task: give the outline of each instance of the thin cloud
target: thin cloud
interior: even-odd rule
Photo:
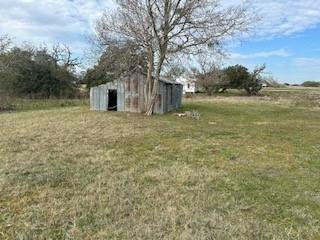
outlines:
[[[257,28],[256,34],[263,38],[271,38],[281,36],[288,36],[305,31],[305,30],[313,28],[319,24],[320,24],[320,5],[318,0],[297,0],[293,1],[281,0],[271,0],[267,1],[257,0],[252,1],[254,6],[261,15],[262,19]]]
[[[287,57],[292,56],[284,49],[277,49],[279,50],[265,51],[259,52],[247,54],[232,53],[230,54],[230,58],[235,59],[252,59],[261,58],[278,57]]]
[[[296,66],[300,67],[315,68],[319,71],[320,71],[320,58],[297,58],[293,60],[295,61],[294,62]]]

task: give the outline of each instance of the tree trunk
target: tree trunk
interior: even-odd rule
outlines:
[[[151,47],[148,47],[148,52],[147,59],[148,57],[147,74],[147,78],[144,89],[145,107],[145,111],[147,111],[149,104],[152,92],[153,78],[154,57],[154,55],[153,51]]]
[[[152,94],[151,94],[149,102],[147,106],[146,116],[151,116],[153,113],[154,107],[157,97],[158,93],[158,89],[160,78],[162,66],[164,61],[165,57],[163,54],[160,58],[159,62],[157,65],[157,69],[155,78],[153,81],[152,90]]]

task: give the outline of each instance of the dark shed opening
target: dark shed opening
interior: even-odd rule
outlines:
[[[117,90],[113,90],[109,89],[108,92],[108,110],[111,111],[117,111]]]

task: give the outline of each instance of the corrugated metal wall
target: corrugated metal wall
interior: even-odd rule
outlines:
[[[109,90],[117,90],[118,93],[118,82],[110,82],[105,84],[90,88],[90,106],[91,110],[102,111],[107,111],[108,109],[108,96]],[[120,103],[123,103],[121,101],[119,102],[120,101],[117,102],[118,108]],[[120,111],[122,109],[120,104]]]
[[[144,104],[143,94],[144,78],[141,77],[141,75],[135,74],[131,75],[131,76],[124,79],[125,93],[125,111],[130,112],[142,112],[143,110],[143,102]]]
[[[90,106],[91,110],[101,111],[105,111],[107,110],[108,102],[107,90],[106,85],[99,85],[101,86],[94,87],[90,89]]]
[[[124,112],[125,110],[125,90],[124,81],[118,81],[117,92],[117,111]]]
[[[90,89],[90,106],[92,110],[103,111],[108,111],[108,94],[109,90],[117,90],[117,111],[136,112],[140,113],[144,111],[144,85],[146,78],[142,75],[138,74],[134,74],[129,77],[126,77],[119,80],[95,87]],[[160,81],[159,86],[158,95],[154,109],[154,113],[162,114],[166,112],[173,111],[181,106],[182,90],[182,85],[170,83],[164,81]]]

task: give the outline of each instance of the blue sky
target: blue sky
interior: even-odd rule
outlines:
[[[254,66],[265,63],[267,66],[267,73],[273,76],[282,82],[299,83],[308,80],[320,81],[320,25],[314,27],[289,36],[285,36],[273,37],[269,39],[261,39],[255,40],[249,39],[243,42],[236,47],[232,48],[230,59],[225,62],[233,64],[239,63],[249,67],[251,70]]]
[[[266,63],[268,73],[273,76],[281,82],[299,83],[308,80],[320,81],[320,0],[251,0],[253,8],[263,17],[255,28],[254,34],[228,48],[229,56],[224,65],[240,63],[251,69],[257,65]],[[92,33],[95,21],[107,7],[112,6],[112,0],[12,0],[0,0],[0,35],[8,34],[19,43],[26,41],[36,44],[46,43],[50,45],[59,42],[69,45],[77,56],[86,57],[90,47],[88,36]],[[226,0],[225,2],[238,4],[242,0]]]

